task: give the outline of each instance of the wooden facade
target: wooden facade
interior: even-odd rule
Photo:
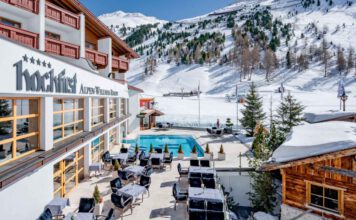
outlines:
[[[312,210],[312,213],[317,214],[330,219],[356,219],[356,179],[355,175],[356,167],[356,154],[354,153],[351,155],[339,157],[334,157],[333,159],[320,157],[315,161],[308,159],[305,164],[301,162],[295,165],[283,167],[280,169],[282,176],[282,202],[287,205],[304,210]],[[333,210],[326,207],[313,204],[313,194],[310,189],[314,186],[319,189],[323,188],[325,194],[325,191],[331,191],[337,194],[334,199],[325,198],[322,203],[330,207],[327,203],[333,203],[337,210]],[[323,200],[320,196],[319,201]]]

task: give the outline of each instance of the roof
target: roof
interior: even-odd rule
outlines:
[[[139,115],[141,116],[139,117],[147,117],[152,115],[153,116],[160,116],[164,115],[164,113],[158,110],[154,109],[147,109],[142,111],[141,111]]]
[[[131,58],[139,58],[139,55],[122,40],[113,32],[103,23],[94,15],[78,0],[68,0],[64,1],[59,1],[56,3],[60,4],[64,4],[81,12],[86,16],[86,20],[90,21],[91,23],[95,24],[95,26],[98,30],[99,31],[103,32],[112,38],[113,46],[117,46],[121,49],[122,49],[125,54],[126,55]]]
[[[333,121],[329,122],[326,122],[314,124],[307,124],[294,127],[290,135],[288,136],[286,141],[278,148],[274,152],[271,159],[272,163],[283,163],[331,153],[344,150],[356,148],[356,123],[348,122]]]
[[[128,89],[134,91],[136,91],[142,93],[145,91],[137,87],[130,85],[128,85]]]
[[[330,112],[316,113],[305,113],[304,116],[305,121],[309,122],[310,123],[316,123],[333,120],[343,118],[352,117],[352,116],[356,117],[356,112],[344,112],[338,111],[334,112],[328,111]]]

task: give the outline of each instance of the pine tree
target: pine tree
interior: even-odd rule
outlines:
[[[282,101],[280,105],[277,110],[277,114],[278,130],[282,131],[285,134],[289,133],[293,127],[299,124],[303,120],[302,115],[303,111],[305,107],[303,106],[289,93]]]
[[[288,69],[290,69],[292,67],[291,62],[290,54],[290,50],[288,50],[286,54],[286,64]]]
[[[284,134],[279,131],[276,127],[274,122],[272,122],[270,129],[270,133],[268,138],[267,140],[267,144],[269,148],[273,151],[277,149],[285,140]]]
[[[252,190],[248,194],[254,211],[261,211],[271,213],[276,205],[276,196],[275,198],[277,188],[273,181],[272,173],[266,172],[251,172],[251,184]],[[264,162],[268,160],[272,154],[272,151],[266,143],[267,143],[268,134],[265,129],[262,125],[260,125],[257,132],[256,137],[253,143],[254,156],[249,162],[251,167],[258,169],[262,164]]]
[[[256,86],[252,82],[250,86],[249,92],[246,97],[245,107],[246,108],[242,110],[243,117],[240,121],[240,122],[242,126],[245,130],[248,136],[253,136],[254,134],[254,130],[258,122],[262,123],[263,121],[266,117],[265,113],[263,111],[263,106],[262,97],[260,97],[256,90]]]

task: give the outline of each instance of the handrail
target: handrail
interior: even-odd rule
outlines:
[[[69,57],[76,58],[78,59],[79,57],[80,46],[65,42],[58,40],[53,39],[46,37],[46,51],[49,52],[60,55]],[[52,46],[54,45],[61,46],[58,48],[53,49]],[[73,50],[73,52],[69,51],[72,50]]]
[[[0,23],[0,30],[2,30],[0,33],[0,35],[7,37],[15,41],[37,49],[38,47],[38,39],[39,35],[38,34],[21,29],[6,25]]]
[[[72,27],[76,29],[79,29],[80,27],[80,16],[60,7],[48,2],[46,2],[46,13],[45,13],[47,18],[57,21],[57,22],[65,24]]]
[[[28,11],[38,14],[39,10],[39,0],[0,0],[1,1],[15,6],[16,7],[21,8]]]

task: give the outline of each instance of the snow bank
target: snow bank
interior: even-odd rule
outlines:
[[[295,127],[293,129],[291,133],[285,142],[273,153],[272,158],[273,162],[285,162],[319,155],[352,148],[356,148],[356,123],[348,122],[342,122],[335,121],[331,122],[327,122],[314,124],[307,124]]]
[[[356,112],[349,112],[331,111],[327,111],[329,112],[313,113],[306,113],[304,114],[304,118],[307,122],[312,123],[316,123],[331,120],[336,119],[341,117],[345,117],[349,116],[356,115]]]
[[[259,220],[277,220],[278,218],[266,213],[262,212],[256,212],[254,215],[254,219]]]

